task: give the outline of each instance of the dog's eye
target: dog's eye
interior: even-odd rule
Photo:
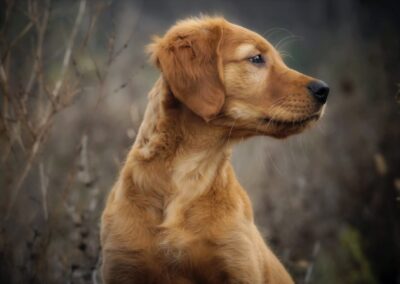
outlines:
[[[257,55],[249,58],[248,59],[249,61],[254,64],[264,64],[265,62],[265,61],[264,57],[260,54]]]

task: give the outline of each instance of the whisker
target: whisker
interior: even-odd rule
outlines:
[[[232,131],[237,120],[236,118],[233,122],[233,123],[228,134],[226,141],[226,143],[229,143],[230,138],[232,133]]]
[[[280,176],[284,177],[285,175],[282,169],[279,167],[278,166],[274,159],[273,160],[272,154],[271,154],[267,151],[265,151],[266,154],[268,159],[272,162],[271,163],[272,166]]]
[[[280,54],[282,58],[289,58],[293,60],[294,60],[293,56],[287,52],[283,51],[279,51]]]
[[[264,122],[262,120],[258,121],[258,123],[256,125],[256,131],[255,132],[257,136],[259,129],[259,126]]]
[[[271,126],[270,125],[276,117],[282,113],[283,113],[283,110],[280,108],[279,107],[283,105],[285,103],[285,99],[290,95],[286,95],[275,101],[270,107],[272,115],[269,118],[269,120],[266,126],[267,127]]]
[[[293,141],[292,139],[290,140],[285,140],[288,141],[289,145],[288,146],[289,155],[294,165],[296,161],[294,153]]]
[[[278,50],[280,50],[281,46],[284,46],[284,44],[298,40],[302,40],[303,38],[303,37],[292,35],[290,36],[289,36],[282,38],[276,45],[275,43],[275,48]]]
[[[261,35],[264,37],[272,37],[272,35],[277,33],[280,32],[286,32],[288,34],[293,35],[293,33],[289,31],[290,30],[283,28],[276,27],[272,28],[268,30]]]

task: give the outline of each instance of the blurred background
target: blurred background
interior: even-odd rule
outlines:
[[[148,64],[144,49],[152,35],[164,33],[176,20],[202,13],[222,15],[231,21],[259,32],[277,47],[289,66],[326,81],[332,87],[326,114],[316,128],[282,141],[266,137],[253,138],[236,147],[233,157],[233,163],[240,181],[247,190],[253,202],[257,223],[268,242],[290,271],[297,283],[400,283],[400,5],[398,1],[356,0],[264,0],[229,1],[224,0],[180,1],[176,0],[94,1],[7,0],[0,3],[0,249],[0,283],[101,283],[99,272],[99,219],[105,200],[126,154],[134,140],[146,106],[147,93],[158,76],[158,71]]]

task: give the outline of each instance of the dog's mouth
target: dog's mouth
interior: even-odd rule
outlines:
[[[271,125],[274,126],[287,128],[290,127],[290,128],[295,127],[295,128],[304,126],[309,123],[309,122],[318,120],[320,116],[320,114],[316,114],[309,116],[298,119],[292,120],[283,120],[266,117],[262,118],[263,123],[267,126]]]
[[[311,115],[293,119],[283,119],[273,118],[265,116],[261,117],[257,120],[252,122],[250,125],[246,123],[242,124],[235,119],[235,123],[232,124],[232,120],[222,120],[222,118],[215,120],[213,123],[228,127],[230,135],[229,137],[250,137],[256,135],[265,135],[274,137],[279,138],[284,138],[290,135],[302,132],[304,130],[313,122],[317,121],[322,115],[322,111]]]

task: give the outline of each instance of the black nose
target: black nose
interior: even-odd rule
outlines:
[[[311,81],[307,86],[308,90],[309,90],[311,95],[320,103],[323,104],[326,102],[329,92],[329,87],[325,82],[318,80],[314,81]]]

